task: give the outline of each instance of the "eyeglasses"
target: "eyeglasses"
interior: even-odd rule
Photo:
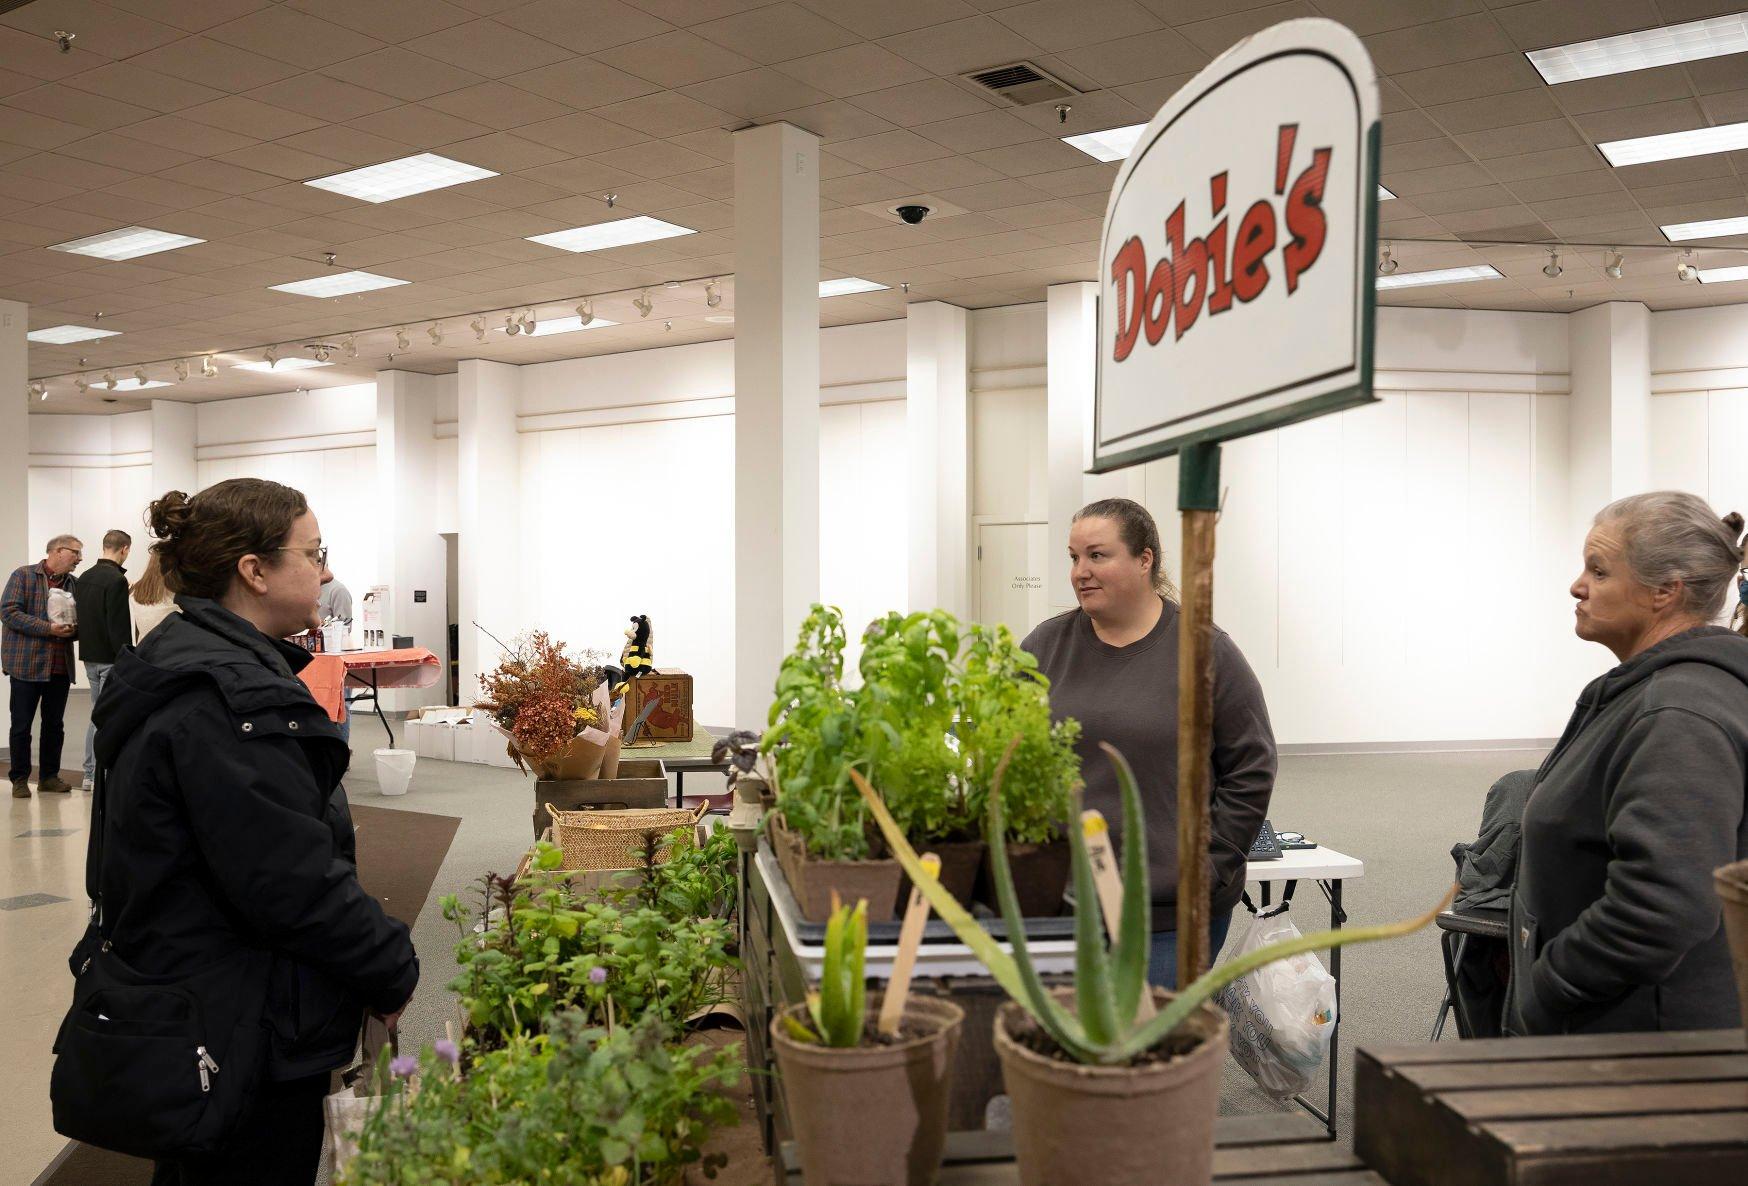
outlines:
[[[1296,844],[1302,844],[1306,841],[1303,833],[1293,832],[1278,832],[1277,839],[1280,843],[1285,845]]]
[[[71,553],[75,558],[82,558],[82,549],[79,549],[63,546],[56,549],[56,551]]]
[[[318,567],[326,568],[329,552],[327,545],[313,548],[305,548],[283,547],[271,549],[276,552],[297,552],[314,559]]]

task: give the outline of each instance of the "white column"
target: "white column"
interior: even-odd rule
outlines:
[[[909,600],[912,611],[943,608],[965,619],[971,615],[971,421],[968,375],[968,317],[965,309],[939,302],[917,302],[907,306],[906,426],[909,449]]]
[[[29,406],[27,353],[28,309],[24,303],[0,300],[0,567],[7,571],[38,556],[42,541],[28,541],[29,512]]]
[[[155,400],[150,403],[152,450],[150,498],[155,499],[172,490],[180,490],[190,494],[197,492],[197,407],[192,403]]]
[[[1089,281],[1050,285],[1047,290],[1047,439],[1049,554],[1046,575],[1049,612],[1053,614],[1076,608],[1068,578],[1067,544],[1072,515],[1086,502],[1086,473],[1091,457],[1098,285]]]
[[[1648,490],[1650,465],[1650,404],[1649,309],[1638,303],[1610,302],[1572,314],[1568,323],[1572,393],[1570,403],[1568,448],[1571,480],[1571,510],[1581,534],[1586,531],[1595,513],[1611,500]]]
[[[458,611],[460,627],[460,697],[465,704],[478,700],[478,676],[483,667],[495,663],[496,647],[470,624],[476,621],[503,639],[521,631],[521,568],[526,561],[520,546],[520,463],[517,419],[521,382],[519,367],[480,360],[462,360],[458,377]]]
[[[438,472],[438,458],[433,431],[437,376],[390,370],[376,376],[376,443],[377,485],[376,510],[380,518],[378,571],[391,590],[385,618],[390,634],[408,635],[445,661],[445,678],[430,688],[385,693],[385,708],[401,710],[428,704],[443,704],[447,697],[447,549],[436,527],[433,492],[455,476]]]
[[[735,594],[735,722],[744,728],[763,729],[779,663],[819,590],[818,504],[819,400],[819,139],[785,122],[735,132],[736,277]]]

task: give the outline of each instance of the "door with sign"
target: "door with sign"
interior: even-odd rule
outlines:
[[[986,624],[1006,624],[1018,640],[1049,615],[1046,585],[1048,526],[1041,522],[981,522],[977,523],[978,620]]]

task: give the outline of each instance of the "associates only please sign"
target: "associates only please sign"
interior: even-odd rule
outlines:
[[[1336,22],[1314,19],[1279,24],[1232,47],[1169,100],[1144,130],[1116,178],[1107,212],[1100,255],[1099,355],[1092,470],[1104,471],[1171,454],[1190,442],[1223,440],[1371,401],[1378,132],[1376,81],[1369,57],[1357,37]]]

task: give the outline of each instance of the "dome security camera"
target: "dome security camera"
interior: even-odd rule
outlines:
[[[909,204],[895,207],[895,212],[904,223],[912,225],[920,224],[931,212],[931,208],[923,205]]]

